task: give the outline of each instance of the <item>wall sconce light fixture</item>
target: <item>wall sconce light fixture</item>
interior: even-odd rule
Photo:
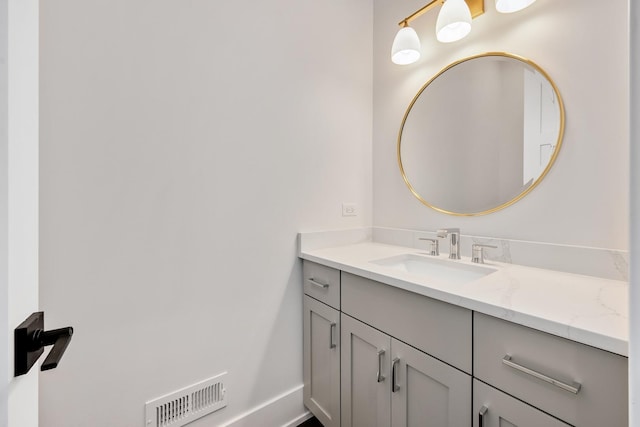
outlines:
[[[399,24],[401,28],[398,32],[393,42],[391,56],[392,60],[395,64],[404,65],[416,62],[420,57],[420,40],[414,29],[408,26],[411,21],[421,16],[438,5],[442,4],[436,23],[436,37],[438,41],[445,43],[455,42],[467,36],[471,30],[471,20],[484,13],[484,0],[433,0],[412,14],[403,19]],[[535,0],[495,0],[496,10],[502,13],[510,13],[519,11],[531,5]]]
[[[505,13],[510,13],[519,11],[531,5],[536,0],[496,0],[496,8],[498,12]]]

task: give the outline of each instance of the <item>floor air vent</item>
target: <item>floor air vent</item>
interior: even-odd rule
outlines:
[[[145,403],[146,427],[179,427],[227,406],[226,392],[223,382],[226,372],[219,375]]]

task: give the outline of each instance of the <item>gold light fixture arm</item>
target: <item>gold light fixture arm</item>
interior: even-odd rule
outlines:
[[[411,21],[421,16],[439,4],[443,4],[445,0],[433,0],[421,8],[405,18],[399,23],[399,26],[403,27],[408,25]]]
[[[409,22],[421,16],[438,5],[443,4],[445,0],[433,0],[427,4],[402,20],[398,25],[402,27],[408,26]],[[484,0],[465,0],[471,12],[472,18],[476,18],[484,13]]]

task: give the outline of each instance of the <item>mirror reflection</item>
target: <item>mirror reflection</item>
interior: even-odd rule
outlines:
[[[402,174],[411,191],[426,205],[442,212],[458,215],[478,215],[493,212],[508,206],[521,198],[537,185],[552,165],[560,148],[564,127],[564,108],[558,90],[543,69],[532,62],[514,55],[502,53],[489,53],[464,59],[448,66],[423,86],[410,105],[404,118],[398,139],[398,157]]]

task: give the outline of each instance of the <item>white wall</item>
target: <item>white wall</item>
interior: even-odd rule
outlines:
[[[439,44],[435,38],[436,11],[413,21],[412,25],[421,37],[423,58],[414,65],[398,66],[390,62],[390,48],[399,21],[424,4],[420,0],[376,1],[375,5],[374,38],[374,143],[373,147],[374,187],[374,224],[379,226],[431,230],[443,227],[459,227],[467,234],[617,249],[628,249],[628,158],[629,154],[628,125],[628,51],[627,0],[612,0],[604,7],[599,2],[539,0],[526,10],[510,15],[497,14],[493,1],[486,1],[486,13],[474,20],[471,36],[454,44]],[[396,159],[396,140],[401,121],[409,102],[422,85],[442,68],[457,59],[488,51],[505,51],[529,58],[545,69],[557,85],[565,103],[567,118],[564,142],[554,167],[539,186],[515,205],[493,214],[479,217],[453,217],[428,209],[412,196],[401,178]]]
[[[372,105],[372,3],[368,0],[236,2],[148,0],[62,0],[41,3],[41,301],[49,327],[73,325],[76,333],[58,369],[41,374],[40,426],[142,426],[145,401],[227,370],[229,406],[192,426],[218,425],[302,384],[302,296],[300,264],[296,257],[296,232],[318,228],[344,228],[371,224]],[[357,202],[361,216],[341,218],[341,202]],[[301,400],[278,415],[303,414]],[[264,426],[284,424],[278,417],[261,419]]]
[[[640,7],[636,1],[629,1],[630,11],[630,27],[631,31],[630,42],[630,85],[631,109],[630,113],[631,121],[630,131],[631,151],[630,161],[631,167],[631,182],[630,186],[631,206],[630,212],[631,226],[630,240],[631,260],[631,273],[629,303],[630,307],[630,376],[629,380],[630,388],[630,426],[640,426],[640,270],[640,120],[637,120],[640,116],[640,36]]]

